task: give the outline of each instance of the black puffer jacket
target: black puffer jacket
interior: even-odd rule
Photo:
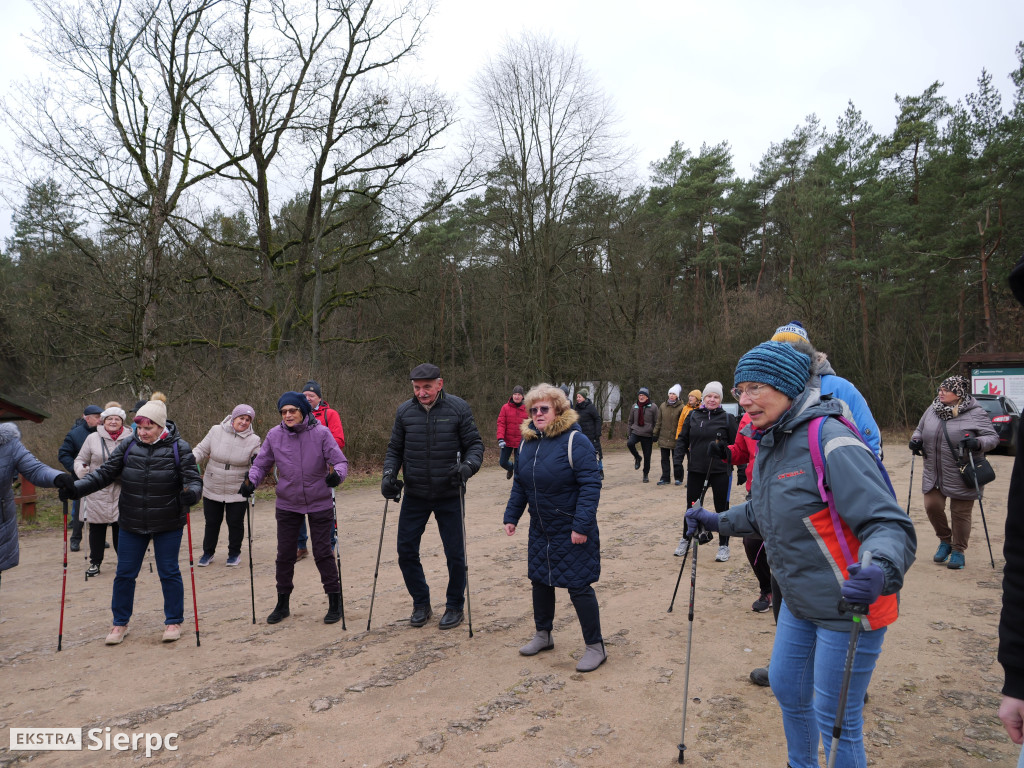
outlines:
[[[737,431],[737,419],[719,406],[711,412],[702,406],[688,414],[679,436],[675,450],[675,460],[679,464],[685,455],[689,452],[689,471],[704,475],[711,467],[711,474],[727,473],[731,471],[731,464],[717,458],[712,460],[709,451],[712,444],[717,441],[727,446],[735,442]]]
[[[413,397],[398,407],[384,465],[384,473],[403,473],[406,493],[419,498],[435,499],[457,497],[459,492],[448,475],[461,451],[462,461],[471,464],[475,475],[482,465],[484,446],[469,405],[461,398],[445,393],[442,389],[429,412]]]
[[[166,421],[167,434],[152,445],[143,443],[137,436],[122,442],[106,462],[97,469],[75,483],[76,492],[80,495],[90,494],[120,479],[121,489],[119,500],[119,528],[137,534],[152,534],[181,529],[185,526],[187,509],[201,497],[202,483],[190,445],[178,437],[178,432],[172,421]],[[174,447],[176,442],[178,456],[176,461]]]
[[[573,406],[578,415],[578,425],[585,436],[598,448],[601,436],[602,419],[599,412],[594,403],[589,399],[584,399],[584,401]]]

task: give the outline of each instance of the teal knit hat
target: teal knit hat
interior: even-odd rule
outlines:
[[[808,356],[798,351],[788,343],[779,341],[767,341],[755,347],[742,356],[735,369],[734,384],[745,382],[753,382],[767,384],[794,400],[804,389],[810,377],[811,360]]]

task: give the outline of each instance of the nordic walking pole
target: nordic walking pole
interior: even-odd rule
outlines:
[[[66,584],[68,549],[67,520],[68,522],[68,501],[63,499],[64,536],[63,569],[62,590],[57,651],[60,652],[62,648],[63,621],[65,602]]]
[[[847,654],[836,717],[832,731],[832,739],[829,757],[827,764],[828,768],[834,768],[842,727],[842,722],[844,717],[852,672],[861,626],[861,617],[867,614],[870,606],[865,604],[849,603],[842,598],[839,603],[839,612],[852,614],[853,626],[850,635]],[[862,571],[871,564],[872,556],[870,551],[865,550],[862,555],[861,564]]]
[[[252,552],[252,511],[255,503],[253,495],[250,495],[247,501],[246,513],[247,517],[249,564],[252,607],[252,624],[256,624],[254,589],[254,582]]]
[[[912,452],[912,458],[910,470],[910,481],[908,489],[908,499],[907,504],[906,511],[909,517],[910,504],[911,504],[913,486],[914,464],[916,458],[916,454]]]
[[[343,590],[343,585],[341,577],[340,550],[340,539],[338,536],[337,512],[335,492],[335,488],[331,488],[333,515],[334,536],[336,541],[335,550],[336,558],[336,562],[339,578],[339,599],[342,627],[343,631],[347,631],[344,609]]]
[[[690,549],[694,550],[694,556],[692,561],[688,619],[689,623],[686,662],[686,671],[684,681],[684,698],[683,705],[681,738],[678,748],[678,763],[683,765],[685,758],[685,739],[686,717],[688,698],[688,690],[692,644],[693,621],[694,617],[695,587],[697,567],[697,557],[700,541],[699,533],[692,538]]]
[[[373,586],[372,590],[367,623],[367,631],[369,631],[374,603],[381,555],[386,522],[386,517],[389,503],[391,499],[386,499],[381,528],[377,558],[375,566]],[[400,496],[394,500],[398,501]]]
[[[190,508],[186,506],[186,524],[188,536],[188,547],[190,571],[194,611],[194,616],[197,647],[200,647],[200,639],[197,604],[194,574],[194,568],[192,546],[192,541],[190,519]],[[154,557],[155,555],[155,546],[154,548]]]
[[[690,549],[693,545],[693,536],[688,540],[690,542],[681,564],[680,570],[670,604],[667,612],[671,613],[673,611],[674,603],[681,581],[685,568]],[[700,496],[700,502],[703,506],[703,501],[710,483],[711,471],[710,464]],[[685,517],[684,519],[684,533],[685,531]]]
[[[994,559],[985,516],[980,488],[978,483],[976,470],[971,451],[965,451],[968,455],[974,478],[974,482],[982,520],[992,568],[995,569]]]
[[[469,583],[469,571],[468,548],[465,505],[465,493],[466,483],[460,478],[459,492],[460,504],[460,508],[462,523],[463,541],[465,568],[467,618],[469,637],[473,637],[470,594]],[[457,452],[457,463],[461,466],[461,452]]]

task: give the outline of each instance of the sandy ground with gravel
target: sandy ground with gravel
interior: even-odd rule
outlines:
[[[137,752],[11,752],[0,736],[0,767],[28,762],[42,766],[84,766],[114,759],[115,765],[270,766],[670,766],[677,761],[688,633],[686,579],[673,613],[666,612],[681,562],[671,556],[680,525],[684,489],[641,484],[628,453],[610,451],[600,510],[603,574],[597,586],[609,659],[597,672],[581,676],[573,669],[584,644],[568,596],[560,592],[554,651],[523,659],[515,650],[533,634],[523,535],[507,538],[499,525],[510,486],[502,470],[487,468],[471,481],[467,498],[473,638],[465,626],[442,633],[435,620],[420,630],[408,626],[410,606],[393,553],[398,510],[390,508],[371,629],[366,628],[383,502],[376,488],[348,489],[339,494],[346,627],[321,623],[327,605],[312,560],[298,563],[291,617],[272,627],[264,621],[274,604],[274,531],[272,501],[257,503],[254,530],[256,624],[252,624],[249,567],[224,568],[224,537],[212,567],[195,569],[202,647],[195,644],[187,555],[183,554],[188,630],[176,644],[161,644],[162,615],[158,576],[143,566],[130,634],[120,647],[106,647],[113,551],[99,576],[86,582],[83,554],[70,557],[62,652],[56,652],[61,583],[61,536],[57,531],[23,537],[21,566],[3,574],[0,596],[0,725],[7,728],[72,726],[130,733],[179,733],[176,751],[161,751],[147,759]],[[907,576],[900,620],[890,629],[864,715],[870,765],[912,768],[1015,766],[1017,752],[996,718],[1002,674],[996,660],[1005,500],[1012,459],[994,456],[998,476],[985,507],[997,569],[991,569],[978,513],[964,572],[953,572],[930,562],[936,542],[915,493],[910,507],[920,537],[920,558]],[[700,549],[686,735],[686,764],[746,768],[786,764],[780,714],[770,690],[751,685],[747,673],[768,661],[774,630],[771,615],[751,612],[757,584],[738,545],[729,563],[713,563],[712,546]],[[436,529],[428,528],[422,555],[439,615],[447,576]],[[893,448],[886,461],[903,504],[907,501],[909,453]],[[203,524],[199,514],[193,521],[193,541],[201,541]]]

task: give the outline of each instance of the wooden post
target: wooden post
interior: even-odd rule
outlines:
[[[20,508],[20,513],[24,521],[35,520],[36,510],[36,503],[37,499],[36,488],[28,479],[20,475],[20,483],[21,493],[15,497],[15,505]]]

